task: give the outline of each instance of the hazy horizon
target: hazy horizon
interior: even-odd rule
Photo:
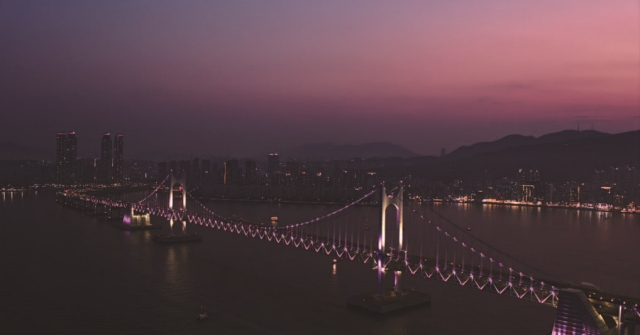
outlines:
[[[198,150],[195,148],[190,148],[182,152],[154,151],[130,152],[125,151],[125,159],[190,159],[196,157],[207,158],[229,158],[266,160],[268,153],[279,153],[286,157],[296,149],[311,145],[330,144],[338,146],[359,146],[378,143],[385,143],[393,145],[397,145],[419,156],[440,156],[441,152],[433,154],[423,154],[411,150],[397,143],[382,141],[377,142],[355,143],[337,143],[331,142],[309,143],[302,143],[289,147],[273,150],[261,152],[254,152],[250,154],[216,153],[192,151],[187,150]],[[79,140],[79,146],[82,150],[78,152],[78,157],[87,158],[92,157],[99,158],[100,143],[99,139],[92,139],[87,143],[83,143],[83,139],[82,134],[76,134]],[[532,136],[536,138],[551,134],[568,131],[575,131],[578,129],[565,129],[557,132],[547,133],[539,135],[511,134],[484,141],[479,141],[463,144],[462,145],[451,149],[445,148],[447,154],[451,153],[463,147],[468,147],[480,143],[487,143],[494,142],[509,136]],[[49,148],[27,147],[43,154],[43,157],[32,157],[39,159],[55,159],[55,141],[53,144],[49,143]],[[23,144],[14,142],[10,140],[2,140],[0,137],[0,144],[15,144],[23,146]],[[610,135],[616,135],[626,132],[614,133],[600,132]],[[580,132],[593,130],[591,128],[585,129],[581,128]],[[113,139],[116,133],[111,133]],[[125,147],[127,144],[125,134]],[[601,132],[596,129],[592,131]],[[82,148],[88,148],[84,151]]]

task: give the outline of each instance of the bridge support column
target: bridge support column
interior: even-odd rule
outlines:
[[[377,265],[378,271],[378,286],[377,293],[378,297],[382,298],[384,297],[384,293],[383,288],[384,287],[383,283],[384,275],[383,262],[383,258],[382,254],[379,254],[378,257]]]
[[[384,267],[383,263],[386,250],[385,242],[386,238],[386,211],[389,206],[392,205],[396,207],[396,219],[398,230],[398,257],[403,245],[403,187],[399,186],[398,194],[394,196],[388,195],[383,183],[381,186],[381,201],[380,228],[378,240],[378,295],[382,297],[384,294],[384,287],[383,283],[384,275]],[[402,293],[401,277],[401,271],[395,270],[394,274],[395,280],[394,292],[398,295]]]
[[[169,189],[169,208],[173,210],[173,188],[176,184],[182,186],[182,194],[183,200],[182,198],[183,209],[186,210],[186,196],[187,190],[186,192],[187,187],[186,182],[186,173],[183,172],[179,177],[175,175],[173,171],[170,171],[171,175]]]
[[[400,271],[395,271],[395,291],[396,295],[401,295],[402,293],[402,284],[401,286],[402,272]]]
[[[171,216],[169,220],[170,224],[170,234],[161,234],[154,236],[154,241],[162,243],[174,243],[185,242],[202,241],[202,236],[195,233],[186,234],[186,226],[187,220],[183,220],[188,213],[176,213],[173,209],[173,190],[174,186],[178,185],[182,186],[182,210],[186,211],[187,207],[187,203],[186,199],[187,195],[186,174],[183,170],[180,175],[175,175],[173,170],[170,171],[170,182],[169,210],[166,214]],[[174,219],[181,221],[182,225],[181,230],[181,234],[174,234],[173,229]]]
[[[624,331],[623,316],[623,306],[621,305],[619,305],[618,322],[618,335],[624,335]]]
[[[399,188],[398,194],[394,196],[386,193],[384,185],[381,185],[381,204],[379,233],[378,237],[377,262],[378,287],[376,294],[361,294],[348,298],[347,303],[350,306],[362,308],[375,313],[381,314],[424,305],[430,304],[430,295],[413,290],[403,292],[402,287],[402,273],[407,256],[406,250],[403,250],[403,187]],[[397,252],[390,253],[394,272],[394,292],[385,296],[384,285],[386,248],[385,244],[386,240],[386,209],[391,205],[395,206],[397,210],[397,214],[396,219],[399,233],[398,240],[398,247]],[[400,259],[401,253],[404,253],[404,260]]]

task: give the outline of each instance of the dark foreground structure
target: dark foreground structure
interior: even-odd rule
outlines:
[[[390,292],[381,297],[373,294],[363,294],[350,297],[347,301],[348,306],[358,307],[367,310],[376,314],[384,314],[415,307],[427,306],[430,305],[431,300],[430,295],[416,291],[411,290],[409,291],[405,291],[398,294],[395,292]]]

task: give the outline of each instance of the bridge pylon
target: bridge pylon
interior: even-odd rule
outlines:
[[[383,297],[384,295],[384,258],[386,251],[385,243],[386,241],[386,212],[388,207],[392,205],[396,207],[396,221],[398,232],[398,252],[402,250],[403,244],[403,189],[402,184],[399,188],[397,194],[387,194],[384,184],[381,184],[381,204],[380,221],[378,241],[378,257],[377,261],[378,279],[378,296]],[[401,283],[402,279],[402,271],[396,269],[394,272],[395,282],[394,291],[399,296],[402,292],[402,287]]]
[[[171,175],[170,180],[169,205],[169,209],[173,210],[173,195],[174,189],[173,191],[174,186],[179,185],[182,187],[182,209],[186,211],[187,207],[186,206],[186,195],[187,191],[186,180],[186,174],[183,170],[180,175],[176,175],[172,169],[170,172]],[[186,221],[182,221],[182,234],[186,234]],[[170,221],[170,228],[173,233],[173,225],[174,221],[172,217],[169,221]]]
[[[183,171],[180,175],[176,175],[172,169],[170,172],[171,176],[170,179],[169,192],[170,190],[169,197],[169,209],[173,209],[173,190],[174,186],[178,185],[182,186],[182,195],[183,209],[186,210],[186,195],[187,191],[186,180],[186,173]]]
[[[177,215],[173,211],[173,190],[174,186],[178,185],[182,186],[182,209],[186,212],[186,198],[187,194],[186,175],[184,171],[179,175],[175,174],[173,170],[170,171],[170,179],[169,212],[170,234],[159,234],[154,236],[154,241],[162,243],[176,243],[183,242],[202,241],[202,236],[195,233],[186,233],[186,213],[180,213],[183,215]],[[182,222],[182,230],[181,234],[173,234],[173,228],[174,218],[179,218]]]
[[[406,251],[402,250],[403,246],[403,187],[400,186],[397,194],[388,194],[385,188],[384,184],[380,185],[381,195],[381,204],[379,234],[378,238],[377,263],[378,286],[376,293],[370,294],[366,293],[353,296],[347,299],[347,305],[365,309],[378,314],[383,314],[417,306],[430,304],[430,295],[413,290],[402,291],[402,270],[404,267],[394,267],[395,281],[394,292],[391,294],[385,294],[384,289],[384,275],[385,267],[384,262],[386,254],[386,215],[388,207],[392,205],[396,207],[396,221],[398,233],[398,244],[397,255],[394,253],[391,258],[400,256],[400,251],[404,251],[406,261]]]

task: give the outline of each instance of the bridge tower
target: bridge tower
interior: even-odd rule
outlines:
[[[378,240],[378,257],[377,261],[378,279],[378,297],[384,297],[383,285],[384,273],[383,274],[384,268],[383,262],[386,248],[385,249],[386,231],[386,212],[388,207],[392,205],[396,207],[396,218],[398,233],[398,253],[403,247],[403,187],[400,186],[397,195],[387,194],[384,184],[381,184],[381,201],[380,228]],[[394,289],[397,296],[402,293],[401,281],[402,277],[402,273],[399,269],[394,271],[395,283]]]
[[[187,191],[186,180],[186,174],[183,170],[180,175],[176,175],[172,169],[169,174],[171,174],[169,191],[169,209],[173,210],[173,190],[174,186],[178,185],[182,186],[182,209],[186,211],[186,195]],[[186,221],[182,220],[182,233],[185,234],[186,232]],[[173,225],[174,221],[172,217],[170,220],[170,228],[173,235]]]
[[[177,185],[182,186],[182,195],[183,209],[187,210],[186,209],[186,188],[187,190],[186,181],[186,173],[183,171],[179,176],[175,174],[173,170],[170,171],[171,175],[169,189],[170,190],[169,197],[169,209],[173,209],[173,187]]]

